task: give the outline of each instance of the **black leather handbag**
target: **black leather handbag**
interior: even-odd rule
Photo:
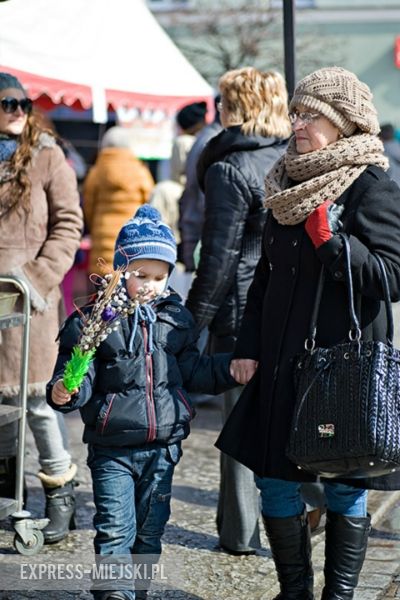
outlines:
[[[350,319],[349,341],[327,348],[315,347],[316,327],[325,274],[322,268],[311,320],[309,336],[305,343],[306,352],[296,359],[294,372],[296,395],[296,405],[286,455],[300,469],[328,478],[342,477],[349,478],[361,478],[385,475],[400,469],[400,351],[393,347],[393,318],[386,272],[382,259],[374,254],[380,269],[388,323],[387,343],[361,340],[361,332],[355,310],[350,260],[350,246],[347,237],[342,234],[346,261],[346,281],[348,292]]]

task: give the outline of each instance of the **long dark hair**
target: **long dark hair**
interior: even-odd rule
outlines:
[[[20,136],[18,146],[14,154],[10,160],[10,171],[12,175],[8,192],[9,199],[7,212],[10,214],[17,210],[22,209],[25,213],[29,213],[31,206],[31,181],[28,174],[28,169],[31,162],[33,149],[39,145],[39,141],[40,135],[45,132],[53,136],[53,132],[41,125],[33,112],[28,117],[26,124]]]

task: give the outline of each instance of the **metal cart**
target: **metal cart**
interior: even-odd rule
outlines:
[[[24,281],[18,277],[0,275],[0,283],[11,283],[23,294],[23,312],[15,312],[0,317],[0,330],[18,326],[22,326],[22,347],[21,358],[19,406],[0,404],[0,427],[14,421],[19,421],[18,434],[18,443],[16,465],[16,483],[15,498],[8,498],[0,497],[0,520],[11,515],[14,528],[16,532],[14,538],[14,547],[20,554],[28,556],[38,554],[44,543],[44,537],[41,530],[47,525],[49,519],[31,519],[31,513],[23,509],[23,490],[26,420],[27,396],[30,320],[30,290]]]

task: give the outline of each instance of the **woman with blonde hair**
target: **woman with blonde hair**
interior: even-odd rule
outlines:
[[[226,72],[219,81],[221,100],[218,107],[223,131],[210,140],[200,157],[198,165],[198,177],[205,194],[205,220],[202,233],[200,260],[196,276],[189,294],[187,304],[200,328],[209,328],[211,351],[231,351],[234,346],[246,300],[247,291],[260,255],[262,231],[266,218],[264,205],[264,175],[286,149],[285,141],[291,130],[287,110],[287,93],[283,77],[275,72],[263,72],[251,67]],[[217,522],[221,547],[233,554],[250,554],[260,546],[258,526],[259,504],[252,472],[224,454],[221,458],[221,478]],[[228,416],[241,392],[236,389],[224,395],[224,419]]]

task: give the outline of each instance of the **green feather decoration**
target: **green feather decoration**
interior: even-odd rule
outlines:
[[[84,351],[78,346],[74,346],[71,357],[66,365],[64,373],[63,382],[66,389],[70,392],[80,387],[85,376],[93,359],[96,349],[94,348]]]

